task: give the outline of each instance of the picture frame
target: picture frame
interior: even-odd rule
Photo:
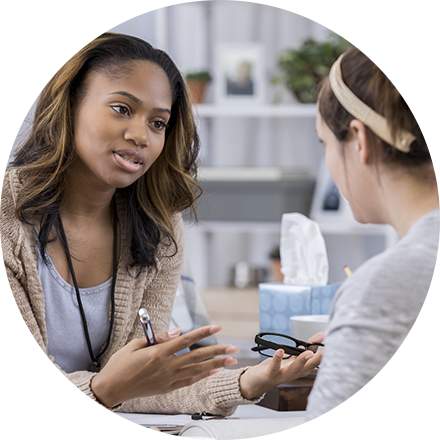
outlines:
[[[356,223],[353,216],[349,203],[339,191],[329,173],[324,159],[322,161],[319,168],[310,210],[310,218],[318,222],[326,222],[324,223],[333,222],[339,223],[342,222],[348,222],[349,224]]]
[[[255,43],[248,43],[244,44],[221,44],[216,47],[215,66],[215,102],[219,104],[248,104],[263,103],[265,99],[265,89],[266,87],[264,75],[262,45]]]

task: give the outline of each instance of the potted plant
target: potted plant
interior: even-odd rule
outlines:
[[[190,91],[192,101],[194,104],[198,104],[204,102],[204,97],[206,89],[207,84],[212,80],[210,73],[206,71],[197,71],[199,72],[194,72],[186,74],[185,79],[187,84]]]
[[[278,61],[278,67],[282,74],[272,79],[272,84],[276,85],[282,83],[289,89],[300,102],[305,103],[315,103],[317,100],[317,86],[322,79],[327,76],[332,65],[340,55],[350,47],[350,43],[334,33],[326,42],[318,42],[311,38],[307,39],[298,49],[287,49],[281,52]]]

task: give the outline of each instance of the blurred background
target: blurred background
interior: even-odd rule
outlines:
[[[164,8],[138,16],[115,27],[111,31],[135,35],[168,52],[188,81],[206,87],[202,93],[193,89],[194,109],[202,142],[200,180],[204,193],[198,205],[199,224],[185,219],[185,244],[188,273],[202,297],[211,321],[223,325],[222,338],[250,341],[259,329],[258,282],[282,281],[279,272],[279,250],[282,213],[299,212],[319,222],[326,243],[329,261],[329,283],[341,282],[345,277],[344,264],[354,270],[367,259],[383,250],[397,239],[395,233],[385,226],[360,225],[353,220],[349,206],[333,186],[324,164],[324,149],[315,132],[316,98],[315,85],[348,44],[329,30],[306,18],[284,10],[254,3],[230,1],[198,1]]]

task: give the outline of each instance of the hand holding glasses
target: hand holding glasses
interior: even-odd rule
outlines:
[[[254,341],[258,345],[250,350],[255,351],[267,357],[272,357],[278,349],[283,349],[285,353],[282,359],[287,359],[293,356],[297,356],[309,349],[315,352],[314,348],[324,347],[324,344],[315,342],[311,343],[300,340],[290,336],[278,333],[268,332],[261,332],[256,334]]]

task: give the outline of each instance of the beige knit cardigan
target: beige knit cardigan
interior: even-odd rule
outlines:
[[[154,327],[157,332],[168,331],[174,297],[177,288],[182,260],[183,238],[183,223],[180,215],[173,216],[173,224],[178,250],[177,254],[171,257],[174,252],[174,246],[161,243],[157,255],[157,268],[144,270],[137,278],[130,276],[126,269],[128,251],[127,240],[124,234],[124,204],[121,196],[117,200],[118,218],[120,225],[120,242],[121,256],[118,263],[115,297],[115,314],[113,330],[109,347],[101,358],[101,365],[105,366],[111,356],[134,338],[144,337],[138,319],[138,310],[143,307],[148,309]],[[16,198],[21,186],[18,177],[18,169],[10,168],[6,170],[1,200],[1,211],[0,224],[2,251],[7,274],[11,289],[22,316],[32,334],[47,355],[47,338],[45,320],[45,302],[37,267],[38,256],[34,231],[34,227],[19,221],[15,214]],[[241,395],[239,387],[239,377],[243,369],[230,370],[224,369],[222,371],[187,387],[162,395],[131,400],[111,409],[124,412],[167,413],[192,413],[205,411],[215,414],[231,415],[239,404],[255,403],[258,399],[251,401],[244,399]],[[62,372],[65,376],[92,399],[97,400],[91,388],[91,380],[96,373],[85,371],[70,373]],[[54,364],[61,371],[60,367]]]

